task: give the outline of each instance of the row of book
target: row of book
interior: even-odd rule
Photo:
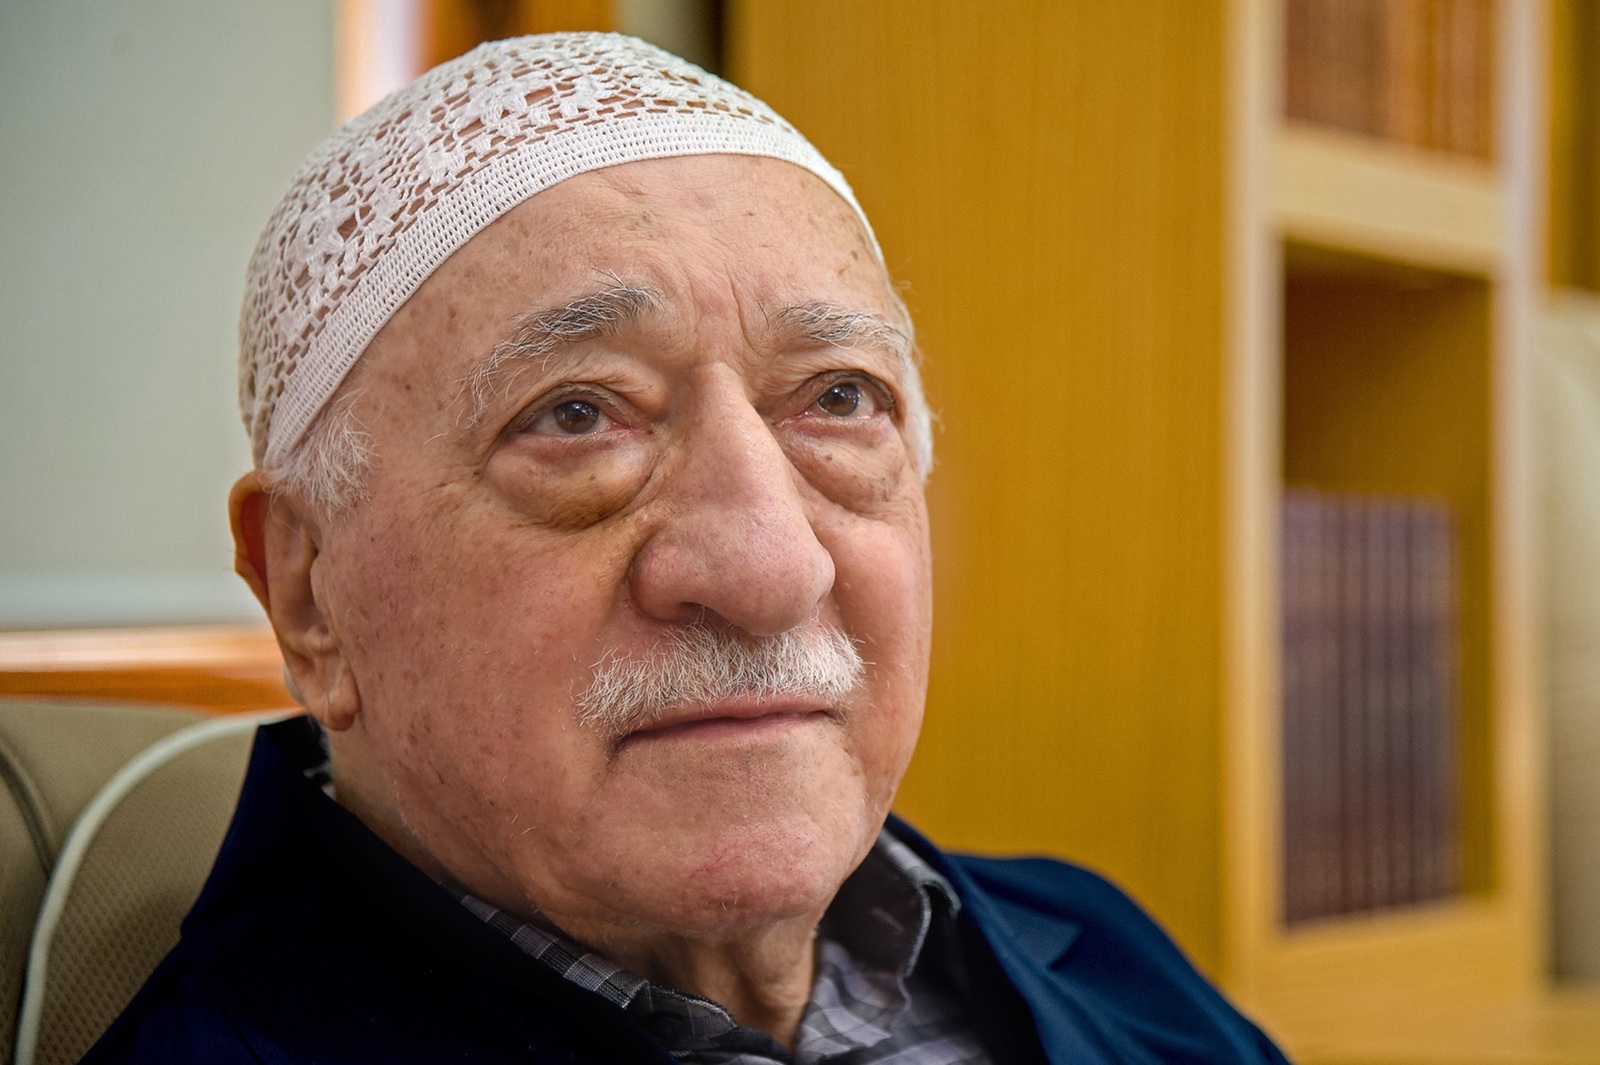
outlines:
[[[1430,500],[1343,496],[1296,489],[1285,494],[1282,516],[1282,712],[1285,917],[1289,923],[1337,914],[1397,907],[1451,896],[1460,888],[1458,735],[1459,619],[1454,519],[1444,505]]]
[[[1490,158],[1493,150],[1494,0],[1285,0],[1285,101],[1288,118],[1433,150]]]

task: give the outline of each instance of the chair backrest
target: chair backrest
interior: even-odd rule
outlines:
[[[220,717],[126,706],[0,701],[0,770],[8,795],[0,798],[0,1037],[0,1065],[41,1065],[77,1062],[178,938],[178,924],[198,893],[220,843],[237,797],[254,728],[283,712]]]

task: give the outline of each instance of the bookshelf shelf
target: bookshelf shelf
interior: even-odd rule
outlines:
[[[1600,1042],[1600,995],[1580,990],[1566,990],[1538,996],[1515,996],[1492,1001],[1423,1003],[1398,1016],[1394,1007],[1315,1034],[1301,1060],[1331,1065],[1593,1065]]]
[[[1276,133],[1271,212],[1286,239],[1425,268],[1482,276],[1494,270],[1504,248],[1502,175],[1489,164],[1467,158],[1447,156],[1335,131],[1290,125]]]
[[[1513,973],[1534,962],[1535,944],[1507,936],[1519,924],[1504,900],[1481,894],[1401,911],[1341,916],[1273,932],[1259,945],[1258,962],[1261,980],[1272,982],[1270,1014],[1275,1029],[1304,1055],[1342,1025],[1361,1023],[1376,1028],[1374,1017],[1387,1017],[1395,1029],[1402,1029],[1408,1012],[1430,1003],[1492,1003],[1512,1001],[1532,994],[1525,981]],[[1338,1003],[1329,1003],[1329,988],[1337,988]]]

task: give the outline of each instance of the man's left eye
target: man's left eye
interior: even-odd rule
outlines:
[[[534,432],[547,435],[568,436],[590,435],[607,427],[611,423],[606,414],[595,404],[579,399],[572,399],[557,404],[535,419],[530,427]]]
[[[859,382],[851,380],[841,380],[830,385],[815,402],[815,408],[832,418],[855,418],[869,416],[884,405],[876,396]]]

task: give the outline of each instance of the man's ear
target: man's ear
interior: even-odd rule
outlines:
[[[283,655],[289,687],[315,718],[331,731],[343,731],[352,725],[360,709],[360,695],[328,610],[330,604],[322,601],[312,574],[320,558],[324,519],[307,505],[291,496],[266,489],[257,470],[242,476],[230,492],[229,509],[235,547],[235,568],[265,609]]]

